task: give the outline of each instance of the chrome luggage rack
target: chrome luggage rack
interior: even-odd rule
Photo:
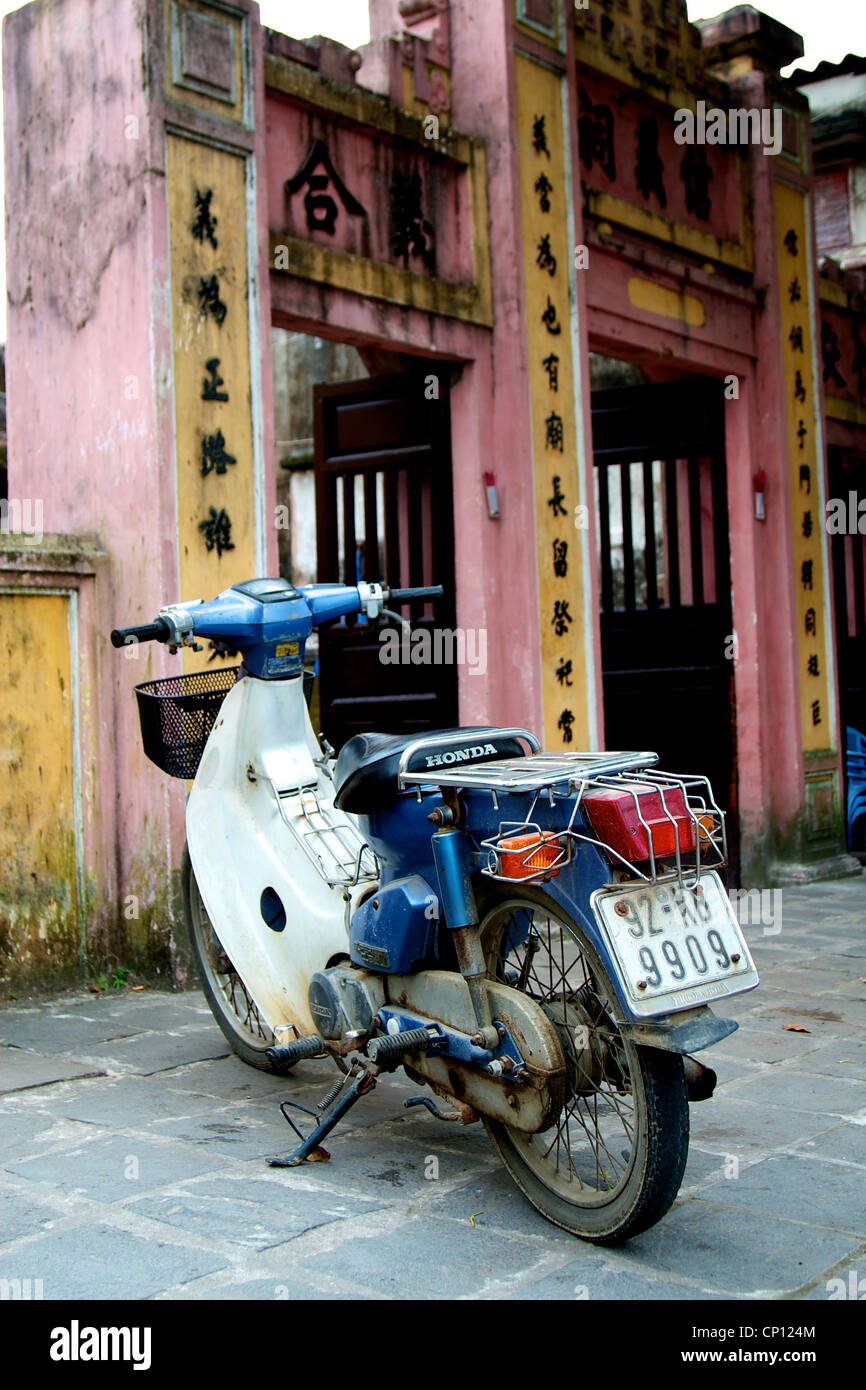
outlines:
[[[377,856],[352,823],[335,819],[330,808],[322,804],[316,784],[280,791],[274,782],[270,782],[282,819],[328,886],[347,889],[364,882],[379,882],[380,868]]]
[[[657,755],[650,752],[542,753],[457,767],[440,767],[417,773],[399,772],[401,785],[414,785],[420,798],[422,785],[490,791],[495,809],[499,810],[499,795],[533,794],[524,820],[500,822],[497,834],[479,842],[488,855],[481,873],[502,882],[542,882],[574,859],[578,842],[590,843],[617,862],[616,868],[630,877],[647,883],[674,880],[691,887],[697,884],[703,871],[724,867],[727,861],[725,816],[716,803],[707,777],[696,775],[675,775],[655,770]],[[609,788],[628,791],[633,799],[636,816],[645,833],[650,854],[642,866],[626,858],[581,823],[576,827],[583,798],[590,791]],[[655,854],[652,830],[641,811],[639,793],[649,787],[658,792],[663,812],[674,828],[674,856]],[[688,851],[681,846],[679,826],[665,798],[678,790],[694,830],[695,849]],[[561,829],[541,826],[533,817],[540,801],[551,806],[572,799],[568,823]],[[524,836],[533,836],[533,843],[518,849],[507,847],[505,851],[527,874],[502,873],[503,843]],[[546,845],[559,844],[555,855],[540,867],[530,862]]]

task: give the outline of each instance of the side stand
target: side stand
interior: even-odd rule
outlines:
[[[295,1102],[285,1101],[280,1107],[284,1117],[302,1142],[299,1147],[290,1153],[281,1157],[267,1160],[269,1167],[295,1167],[307,1161],[326,1161],[330,1155],[320,1147],[320,1142],[335,1126],[347,1111],[364,1095],[370,1092],[376,1085],[376,1074],[359,1065],[353,1079],[351,1072],[330,1092],[318,1114]],[[319,1121],[306,1138],[287,1112],[287,1108],[297,1109]]]

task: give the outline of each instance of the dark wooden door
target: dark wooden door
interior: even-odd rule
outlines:
[[[866,500],[866,457],[831,447],[828,451],[829,496],[833,499],[841,499],[844,504],[846,529],[830,536],[834,587],[836,642],[840,707],[845,773],[846,803],[851,782],[854,782],[858,811],[857,822],[849,824],[849,846],[861,851],[866,849],[866,826],[861,811],[863,789],[866,784],[866,617],[866,534],[860,533],[860,504]]]
[[[442,584],[445,591],[442,600],[401,606],[401,616],[410,620],[412,631],[455,628],[455,587],[448,381],[441,368],[314,387],[314,420],[318,567],[319,582],[383,581],[395,589]],[[457,723],[457,672],[455,664],[422,660],[425,648],[417,637],[401,649],[411,660],[397,664],[383,664],[382,628],[400,629],[393,619],[348,619],[320,629],[319,686],[322,732],[336,749],[357,732],[373,730],[398,733],[446,727]],[[439,654],[455,651],[453,644],[439,643]],[[431,641],[428,648],[435,655],[438,645]]]
[[[720,805],[735,815],[736,801],[728,518],[726,496],[722,384],[698,377],[680,382],[592,392],[592,419],[601,578],[601,627],[606,743],[609,748],[646,748],[659,752],[662,767],[674,772],[707,774]]]

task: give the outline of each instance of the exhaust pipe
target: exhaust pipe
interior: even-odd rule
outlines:
[[[688,1099],[690,1103],[704,1100],[712,1097],[717,1081],[717,1075],[714,1070],[705,1066],[689,1055],[684,1055],[683,1060]]]

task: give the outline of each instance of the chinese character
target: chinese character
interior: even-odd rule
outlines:
[[[816,616],[815,609],[810,607],[805,614],[805,629],[806,635],[810,635],[814,636],[816,633]]]
[[[701,146],[689,146],[681,162],[681,176],[685,184],[686,206],[688,211],[704,220],[709,218],[711,210],[711,200],[709,194],[709,182],[713,177],[713,171],[709,166],[705,149]]]
[[[563,503],[565,495],[560,489],[560,475],[555,475],[552,480],[553,492],[553,497],[547,500],[547,504],[552,507],[554,517],[566,514],[566,509]]]
[[[806,393],[802,378],[802,371],[797,368],[795,378],[795,392],[794,390],[795,399],[805,403],[806,397]]]
[[[823,381],[833,380],[840,388],[845,386],[846,382],[839,372],[836,365],[841,357],[837,335],[828,322],[822,321],[821,345],[823,368]]]
[[[813,726],[817,726],[822,722],[821,717],[821,711],[820,700],[817,699],[812,702],[811,709]]]
[[[558,391],[558,367],[559,359],[557,355],[551,353],[547,358],[543,360],[542,365],[548,374],[550,390]]]
[[[585,91],[581,88],[580,97],[581,114],[578,119],[578,144],[580,161],[591,171],[594,159],[610,181],[615,180],[616,174],[613,135],[613,117],[610,107],[604,104],[595,105]]]
[[[561,660],[555,672],[556,677],[560,684],[564,684],[569,687],[574,684],[570,678],[572,673],[572,661],[570,660]]]
[[[555,275],[557,262],[551,251],[550,242],[550,235],[546,233],[541,238],[539,242],[536,265],[543,270],[548,269],[550,276]]]
[[[811,591],[813,587],[813,559],[803,560],[801,567],[801,582],[803,589],[807,589]]]
[[[218,512],[212,506],[209,510],[209,519],[199,523],[199,528],[204,534],[205,544],[208,552],[216,548],[219,558],[226,551],[236,548],[230,538],[231,524],[229,517],[223,508]]]
[[[801,326],[797,325],[791,327],[789,335],[789,341],[792,346],[792,350],[803,352],[803,331]]]
[[[548,295],[547,300],[547,306],[541,317],[541,321],[545,324],[549,333],[555,336],[561,333],[561,326],[557,320],[557,312]]]
[[[803,513],[802,522],[802,535],[806,538],[811,537],[813,530],[812,514],[810,510],[808,510]]]
[[[225,452],[225,439],[221,430],[217,430],[215,434],[207,435],[202,437],[201,455],[201,475],[205,476],[215,470],[217,474],[226,474],[226,465],[236,463],[236,458]]]
[[[798,278],[796,276],[788,286],[788,291],[789,303],[793,304],[800,301],[802,296]]]
[[[663,180],[664,166],[658,151],[658,125],[656,119],[649,117],[638,117],[636,172],[637,184],[647,201],[651,193],[655,193],[660,205],[666,207],[666,194]]]
[[[305,185],[307,189],[304,199],[307,228],[311,231],[321,230],[333,236],[339,210],[335,199],[324,191],[331,183],[347,213],[357,216],[366,216],[365,210],[347,188],[335,170],[325,145],[321,139],[317,139],[313,144],[307,158],[292,178],[285,183],[286,195],[293,196]],[[321,166],[325,172],[321,174],[314,173]]]
[[[546,213],[550,211],[550,203],[549,194],[553,191],[553,187],[543,170],[535,184],[535,190],[539,195],[541,211]]]
[[[572,727],[574,720],[574,714],[568,709],[564,709],[558,721],[557,727],[562,730],[564,743],[570,743],[573,739],[573,732]]]
[[[801,464],[799,470],[799,486],[802,491],[805,483],[805,489],[808,495],[811,491],[811,471],[809,465]]]
[[[567,600],[555,600],[554,614],[551,622],[554,627],[556,635],[560,637],[567,633],[569,625],[574,621],[570,614]]]
[[[561,578],[567,576],[567,551],[568,547],[567,542],[558,539],[554,539],[553,544],[553,566],[555,576]]]
[[[550,158],[550,152],[547,143],[545,115],[533,117],[533,148],[536,153],[546,153]]]
[[[813,654],[808,657],[807,668],[808,674],[814,676],[820,676],[819,665],[819,659],[817,655]]]
[[[203,378],[203,387],[200,399],[207,400],[227,402],[229,398],[228,393],[221,392],[217,389],[224,384],[222,378],[216,374],[220,363],[220,358],[214,357],[206,361],[205,366],[210,375],[210,380]]]
[[[798,246],[797,235],[794,229],[789,229],[786,233],[784,239],[784,245],[792,256],[798,255]]]
[[[407,178],[396,169],[390,188],[390,206],[393,229],[391,237],[391,250],[397,259],[403,258],[404,267],[408,267],[409,256],[419,256],[427,269],[433,271],[434,253],[426,238],[433,236],[433,226],[424,216],[421,202],[422,188],[420,176],[417,172]]]
[[[804,440],[807,434],[806,428],[802,419],[800,419],[798,425],[797,434],[799,442],[799,447],[801,451],[804,447]]]
[[[563,453],[563,420],[557,413],[553,412],[545,420],[546,436],[546,448],[557,450]]]
[[[212,275],[209,279],[200,278],[198,292],[200,312],[206,316],[209,312],[221,327],[227,313],[227,308],[224,302],[219,298],[219,286],[216,276]]]
[[[202,243],[207,240],[214,249],[219,245],[215,235],[215,228],[219,220],[212,214],[210,206],[213,192],[210,188],[203,193],[196,189],[195,196],[196,217],[191,226],[192,235]]]

